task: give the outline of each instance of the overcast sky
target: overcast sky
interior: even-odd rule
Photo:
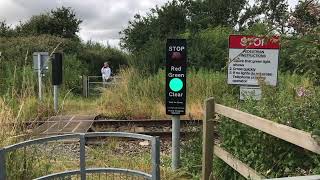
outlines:
[[[79,35],[84,41],[91,40],[101,42],[105,44],[109,43],[112,46],[118,46],[119,40],[119,36],[118,32],[120,31],[128,25],[128,21],[137,13],[144,14],[151,8],[155,7],[155,5],[162,5],[169,0],[0,0],[0,20],[6,20],[7,24],[16,25],[21,21],[23,22],[27,20],[33,15],[37,15],[41,13],[61,6],[72,7],[75,11],[78,17],[83,20],[83,22],[80,27],[81,29]],[[298,0],[289,0],[290,7],[294,7]]]

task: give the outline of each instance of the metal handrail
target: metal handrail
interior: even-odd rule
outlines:
[[[152,176],[146,173],[145,173],[138,171],[126,169],[116,168],[88,168],[90,169],[86,169],[86,174],[101,173],[119,173],[117,174],[123,173],[125,172],[126,174],[131,175],[142,177],[148,179],[152,179]],[[38,178],[34,179],[37,180],[49,180],[53,178],[61,178],[67,176],[78,175],[82,173],[78,170],[70,170],[72,171],[67,171],[60,173],[56,173]]]
[[[87,76],[90,78],[101,78],[103,76]],[[120,79],[122,77],[118,76],[110,76],[115,79]]]
[[[85,137],[116,137],[129,138],[140,139],[144,140],[153,141],[155,137],[143,134],[139,134],[123,132],[119,133],[120,132],[91,132],[93,133],[89,133],[85,134]]]
[[[36,144],[39,144],[50,141],[55,141],[67,139],[71,139],[80,138],[80,134],[70,134],[69,132],[69,134],[53,136],[48,137],[40,138],[35,139],[26,141],[11,145],[5,147],[1,149],[0,148],[0,152],[3,151],[5,153],[9,153],[7,152],[13,151],[17,149],[25,147]]]
[[[129,175],[133,175],[143,177],[147,179],[156,180],[160,180],[160,141],[159,137],[155,137],[147,135],[131,133],[121,132],[95,132],[93,133],[78,133],[74,134],[60,135],[30,140],[1,148],[0,151],[0,180],[6,180],[6,154],[17,149],[25,147],[36,144],[40,144],[45,143],[51,141],[56,141],[68,139],[74,139],[76,138],[80,140],[80,170],[67,171],[48,175],[36,178],[39,179],[48,179],[56,177],[60,177],[74,175],[81,175],[81,180],[86,180],[86,173],[121,173]],[[151,141],[151,149],[152,169],[152,173],[148,174],[144,172],[132,170],[116,168],[90,168],[86,169],[85,149],[86,139],[88,137],[115,137],[130,138],[146,140]]]

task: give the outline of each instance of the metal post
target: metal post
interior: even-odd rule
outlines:
[[[41,55],[42,54],[38,53],[38,86],[39,100],[42,101],[42,77],[40,76],[42,76],[41,72],[42,74],[41,69]]]
[[[85,154],[85,134],[80,134],[80,168],[81,180],[86,180],[86,169]]]
[[[90,76],[87,76],[87,98],[89,96],[90,84]]]
[[[160,180],[160,141],[159,137],[155,137],[152,141],[152,150],[151,154],[152,162],[152,180]]]
[[[88,97],[88,77],[85,75],[82,76],[83,83],[82,87],[83,85],[83,95],[84,97]]]
[[[5,153],[4,149],[0,149],[0,180],[6,180],[6,164]]]
[[[54,93],[53,91],[54,95],[54,110],[56,114],[58,111],[58,85],[54,85]]]
[[[172,115],[172,168],[173,170],[177,170],[179,168],[180,164],[180,116],[178,115]]]
[[[204,114],[203,129],[203,145],[202,152],[203,150],[202,157],[202,180],[209,180],[213,175],[212,176],[213,162],[213,154],[214,148],[213,150],[214,142],[214,134],[215,126],[214,128],[215,108],[214,98],[210,98],[205,101],[204,106],[204,110],[205,110]]]

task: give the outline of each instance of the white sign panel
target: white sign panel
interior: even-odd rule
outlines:
[[[240,100],[251,99],[249,98],[256,100],[261,100],[261,98],[262,92],[260,87],[256,86],[257,87],[244,86],[240,86]]]
[[[38,56],[40,53],[40,67],[41,71],[46,70],[48,70],[48,66],[49,54],[48,52],[34,52],[33,55],[33,66],[34,70],[38,70],[39,68],[39,64],[38,66],[39,62]]]
[[[278,69],[279,53],[279,41],[277,37],[274,37],[270,39],[259,38],[252,36],[231,35],[229,39],[229,54],[228,77],[228,84],[243,85],[259,85],[259,80],[263,81],[268,85],[276,86],[277,84]]]

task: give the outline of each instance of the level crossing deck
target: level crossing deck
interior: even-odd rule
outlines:
[[[77,133],[84,133],[88,132],[94,121],[97,116],[95,115],[66,115],[64,116],[53,116],[49,118],[48,119],[48,120],[35,129],[34,128],[33,134],[43,135],[50,134],[56,134]]]

